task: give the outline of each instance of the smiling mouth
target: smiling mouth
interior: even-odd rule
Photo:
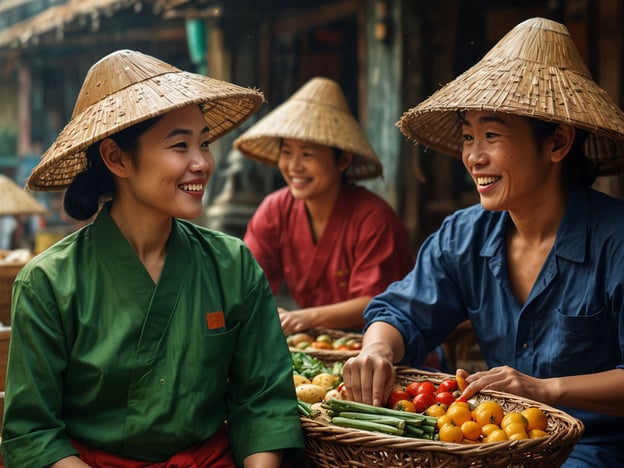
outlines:
[[[189,192],[199,192],[203,191],[205,185],[201,184],[180,184],[178,187],[184,191]]]
[[[483,187],[491,184],[501,179],[501,177],[478,177],[476,180],[477,185],[481,187]]]

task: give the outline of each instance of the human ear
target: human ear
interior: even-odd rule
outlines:
[[[573,144],[576,132],[575,128],[571,126],[562,124],[557,126],[552,136],[550,148],[550,159],[554,162],[560,162],[569,152]]]
[[[341,171],[345,171],[351,164],[353,160],[353,153],[345,151],[343,151],[338,161],[338,165]]]
[[[99,150],[100,156],[108,169],[117,177],[126,177],[129,172],[131,164],[130,159],[127,155],[112,138],[106,138],[100,143]]]

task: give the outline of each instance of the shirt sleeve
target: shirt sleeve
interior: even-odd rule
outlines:
[[[18,279],[15,284],[13,294],[13,304],[14,314],[11,332],[3,430],[1,449],[5,466],[46,466],[60,459],[77,453],[66,434],[61,414],[63,388],[62,383],[66,357],[63,334],[55,315],[56,308],[51,295],[45,288],[31,289],[28,282]],[[48,284],[43,277],[37,284]],[[38,343],[31,347],[30,343]]]
[[[293,362],[280,323],[274,298],[260,269],[249,253],[243,247],[243,284],[249,285],[242,303],[246,310],[246,318],[241,324],[236,353],[232,362],[227,400],[228,418],[232,446],[240,466],[245,457],[253,453],[275,450],[286,450],[286,456],[298,453],[304,446],[303,434],[299,418],[293,379]]]
[[[280,215],[278,210],[273,209],[274,203],[269,199],[265,199],[260,205],[255,213],[248,223],[244,237],[244,241],[263,270],[271,289],[274,294],[278,292],[283,280],[283,269],[279,246],[280,233],[279,224]]]
[[[429,352],[441,344],[456,326],[468,318],[457,281],[455,269],[450,265],[452,257],[452,245],[449,241],[449,236],[443,226],[441,230],[431,235],[421,246],[414,268],[405,278],[392,284],[385,291],[374,298],[364,312],[365,328],[378,321],[389,323],[400,331],[404,340],[405,354],[401,363],[414,366],[420,366]]]

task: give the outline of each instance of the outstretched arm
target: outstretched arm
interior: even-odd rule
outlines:
[[[563,406],[617,416],[624,417],[624,369],[616,369],[590,374],[541,379],[529,376],[507,366],[502,366],[469,375],[464,370],[457,371],[465,378],[468,385],[462,394],[468,399],[483,388],[507,392],[526,397],[553,406]]]
[[[362,315],[365,308],[372,299],[369,295],[360,297],[332,304],[289,311],[279,307],[280,319],[283,331],[287,335],[318,327],[334,329],[346,329],[359,330],[363,328],[364,324],[364,320]]]

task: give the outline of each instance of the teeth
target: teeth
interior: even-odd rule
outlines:
[[[298,178],[291,178],[292,182],[297,183],[305,183],[306,181],[306,179]]]
[[[481,186],[483,185],[487,185],[495,182],[501,178],[499,177],[477,177],[477,184]]]
[[[203,184],[182,184],[178,186],[182,189],[182,190],[191,192],[194,191],[199,191],[203,190],[204,186]]]

